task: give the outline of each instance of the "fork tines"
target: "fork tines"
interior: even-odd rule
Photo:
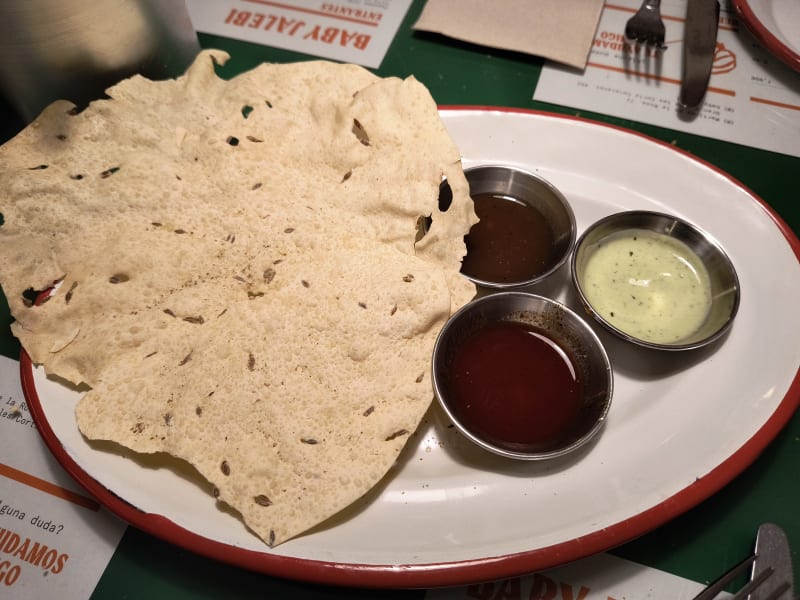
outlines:
[[[756,559],[756,555],[753,554],[742,561],[723,574],[697,595],[692,600],[713,600],[735,579],[746,571],[753,563]],[[772,567],[768,567],[761,571],[741,588],[736,593],[730,600],[744,600],[751,593],[760,586],[775,573]],[[782,594],[790,588],[789,582],[784,582],[784,584],[775,589],[766,600],[778,600]]]
[[[645,0],[638,11],[627,22],[625,28],[625,37],[630,43],[634,42],[637,46],[641,44],[659,50],[665,50],[665,26],[661,18],[660,11],[660,0]]]

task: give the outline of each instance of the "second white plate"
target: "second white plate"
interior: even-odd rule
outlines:
[[[800,3],[795,0],[732,0],[738,13],[746,25],[767,49],[796,71],[800,71]]]

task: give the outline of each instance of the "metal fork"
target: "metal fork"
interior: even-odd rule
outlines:
[[[756,554],[753,554],[727,571],[696,596],[692,600],[713,600],[737,577],[745,572],[756,559]],[[730,600],[743,600],[774,574],[774,569],[768,567],[761,571],[740,589]],[[782,600],[783,594],[791,589],[791,584],[787,581],[780,585],[768,596],[763,600]]]
[[[665,26],[661,18],[660,9],[660,0],[644,0],[638,11],[627,21],[625,29],[625,39],[648,46],[652,46],[659,50],[665,50]]]

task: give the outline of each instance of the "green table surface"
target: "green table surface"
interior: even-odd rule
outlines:
[[[515,107],[575,115],[629,129],[666,141],[728,172],[772,206],[798,236],[800,232],[799,159],[628,120],[531,100],[543,63],[539,58],[462,43],[434,34],[414,31],[412,27],[425,3],[421,0],[414,1],[377,74],[383,76],[413,76],[426,85],[439,105],[477,105]],[[631,542],[611,550],[612,554],[697,581],[710,581],[752,550],[755,533],[760,523],[773,522],[783,527],[793,545],[795,572],[800,541],[800,480],[797,469],[800,456],[800,412],[796,412],[784,429],[746,470],[713,496],[677,518]],[[423,590],[371,590],[321,586],[266,576],[208,559],[129,527],[97,586],[92,598],[286,598],[311,599],[356,598],[424,598]],[[315,57],[200,33],[201,45],[227,50],[232,57],[220,73],[227,78],[264,62],[292,62]],[[5,297],[0,294],[0,354],[17,359],[20,347],[8,329],[11,319]],[[5,116],[0,124],[0,140],[6,140],[22,126],[6,106],[0,106]]]

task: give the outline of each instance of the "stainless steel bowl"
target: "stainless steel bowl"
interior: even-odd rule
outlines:
[[[432,363],[432,381],[439,404],[457,429],[468,439],[482,448],[499,455],[516,459],[537,460],[562,456],[583,446],[601,430],[609,410],[613,392],[613,374],[609,359],[598,337],[591,327],[575,313],[562,304],[542,296],[516,291],[502,291],[482,297],[467,304],[451,317],[440,332],[434,347]],[[506,322],[520,323],[545,335],[553,341],[569,359],[580,382],[580,393],[577,413],[562,430],[557,439],[528,445],[488,437],[480,425],[476,426],[462,417],[459,406],[464,398],[459,398],[451,379],[454,364],[461,348],[475,335],[489,325]],[[510,411],[504,411],[504,395],[493,390],[499,416],[509,418]],[[537,365],[529,364],[524,369],[534,369]],[[538,412],[530,417],[535,422]]]
[[[571,274],[573,283],[582,303],[594,319],[606,329],[623,339],[640,346],[663,350],[688,350],[705,346],[721,338],[731,327],[740,302],[740,286],[733,264],[719,243],[710,235],[693,224],[671,215],[650,211],[628,211],[611,215],[591,225],[580,237],[571,261]],[[611,316],[598,308],[597,301],[593,302],[588,287],[587,265],[598,250],[616,237],[633,230],[643,230],[663,235],[684,245],[694,254],[707,273],[709,290],[709,306],[704,318],[690,331],[673,340],[654,340],[625,328],[617,321],[612,323]],[[682,308],[680,303],[688,301],[686,297],[677,297],[672,312],[665,312],[665,318],[672,318],[676,311]],[[653,324],[657,326],[657,319],[653,319]],[[605,282],[610,286],[610,278]]]
[[[574,246],[576,238],[576,228],[574,214],[567,200],[560,191],[547,181],[529,172],[507,166],[495,165],[485,165],[465,169],[465,175],[469,184],[471,196],[489,194],[508,198],[514,201],[528,205],[540,213],[550,230],[553,238],[550,256],[542,269],[518,280],[510,281],[501,281],[475,277],[461,270],[475,284],[486,288],[497,289],[516,289],[541,282],[565,264]]]

